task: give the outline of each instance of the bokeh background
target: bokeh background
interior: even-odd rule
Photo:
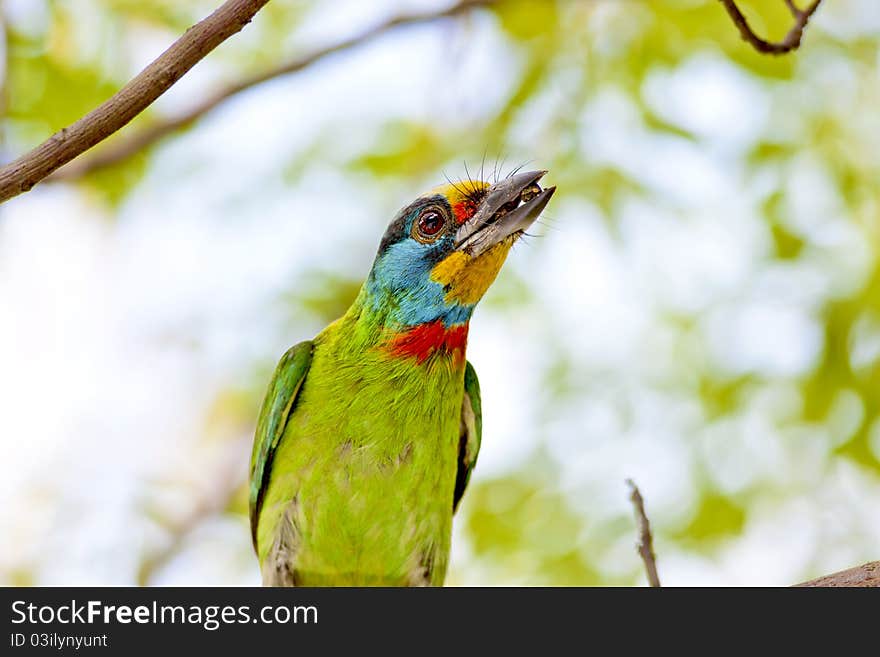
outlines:
[[[717,0],[503,1],[450,18],[405,26],[231,97],[201,119],[113,167],[65,182],[47,182],[0,208],[0,584],[256,584],[260,581],[247,527],[244,482],[257,407],[276,361],[289,345],[310,337],[347,308],[370,265],[380,236],[396,209],[435,184],[480,170],[506,172],[518,165],[547,168],[559,190],[534,236],[518,246],[474,317],[468,352],[484,388],[484,436],[480,461],[456,521],[450,585],[644,585],[626,477],[639,483],[652,521],[661,580],[668,585],[789,584],[880,557],[880,11],[875,0],[826,0],[808,27],[801,50],[785,58],[759,55],[743,42]],[[103,101],[220,0],[4,0],[2,7],[2,158],[7,162]],[[364,31],[402,12],[441,10],[439,1],[273,0],[243,32],[226,42],[124,131],[130,134],[187,111],[218,88]],[[792,22],[782,0],[740,2],[759,34],[780,39]]]

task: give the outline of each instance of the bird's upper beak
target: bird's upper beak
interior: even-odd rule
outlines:
[[[519,173],[496,183],[489,188],[473,217],[459,227],[455,235],[455,249],[475,257],[512,235],[523,232],[535,221],[549,201],[556,188],[550,187],[542,190],[537,184],[547,171],[532,171]]]

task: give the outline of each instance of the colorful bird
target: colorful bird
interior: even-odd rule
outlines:
[[[475,306],[496,277],[512,245],[537,218],[556,189],[537,185],[545,171],[518,173],[493,184],[471,180],[439,187],[402,209],[387,228],[370,273],[349,310],[310,341],[298,343],[283,356],[270,383],[258,421],[250,469],[250,523],[265,586],[360,585],[442,585],[447,570],[453,515],[465,490],[479,452],[482,426],[480,393],[476,372],[464,358],[469,324]]]

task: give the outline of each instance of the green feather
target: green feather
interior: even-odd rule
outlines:
[[[313,342],[305,341],[290,348],[281,359],[272,378],[259,415],[251,459],[250,472],[249,511],[253,542],[256,550],[256,530],[263,497],[271,470],[273,457],[295,403],[296,399],[312,360]]]
[[[299,366],[282,363],[268,393],[258,431],[251,488],[253,504],[252,528],[265,583],[279,585],[441,585],[445,576],[451,540],[452,510],[460,457],[462,416],[466,373],[465,363],[442,354],[420,365],[413,359],[395,357],[380,347],[387,337],[385,328],[366,314],[357,301],[344,318],[328,326],[312,343],[310,366],[307,349]],[[465,472],[473,468],[480,435],[472,431],[477,441],[465,440]],[[285,360],[295,363],[299,358],[298,345]],[[479,409],[479,394],[471,395],[471,409]],[[476,415],[470,422],[479,427]]]
[[[459,503],[465,491],[472,472],[475,467],[481,444],[482,428],[482,414],[480,388],[477,374],[471,363],[467,362],[464,381],[464,395],[461,414],[461,430],[459,450],[459,460],[453,504],[453,513],[457,508]]]

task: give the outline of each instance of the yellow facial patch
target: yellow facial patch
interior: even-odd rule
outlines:
[[[464,305],[472,305],[477,303],[494,281],[503,264],[515,239],[509,237],[475,258],[457,250],[433,267],[430,279],[448,288],[444,299],[448,303],[456,303]]]

